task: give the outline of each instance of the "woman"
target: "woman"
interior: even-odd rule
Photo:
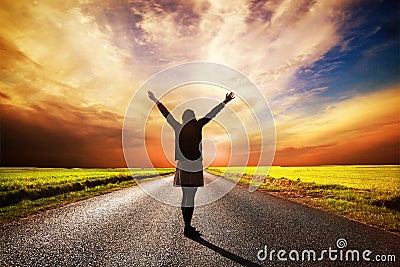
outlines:
[[[148,91],[149,98],[154,101],[162,114],[167,120],[174,130],[175,134],[175,158],[178,162],[174,179],[174,186],[181,186],[183,195],[181,205],[182,213],[185,225],[184,232],[184,236],[199,236],[200,234],[191,224],[194,208],[194,198],[198,187],[204,186],[202,158],[202,148],[201,144],[202,138],[202,128],[213,118],[217,115],[228,102],[235,98],[232,92],[226,94],[225,100],[214,108],[207,114],[202,119],[196,120],[194,111],[190,109],[185,110],[182,116],[182,123],[177,122],[167,109],[155,96],[153,92]]]

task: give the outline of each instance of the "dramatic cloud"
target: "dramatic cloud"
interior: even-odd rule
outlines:
[[[33,105],[28,109],[21,109],[6,105],[0,105],[2,129],[2,149],[1,158],[3,166],[24,166],[55,167],[59,166],[70,167],[97,167],[124,166],[121,141],[120,137],[123,117],[100,109],[84,108],[63,104],[57,101]]]
[[[314,165],[325,164],[398,164],[400,152],[399,144],[400,136],[400,125],[398,107],[400,100],[400,89],[396,87],[372,93],[356,96],[352,98],[336,102],[326,108],[325,112],[310,117],[289,121],[278,126],[278,148],[275,163],[279,165],[301,165],[310,164]]]
[[[176,1],[86,0],[54,1],[2,0],[0,4],[0,42],[1,166],[125,166],[122,153],[121,134],[124,115],[131,98],[143,82],[156,72],[179,63],[199,60],[220,63],[237,69],[255,82],[269,102],[277,125],[277,155],[275,164],[289,165],[326,164],[396,164],[399,159],[399,119],[396,107],[399,102],[399,32],[398,1],[318,0],[289,1],[285,0],[262,1],[242,0]],[[239,99],[229,104],[235,117],[228,112],[221,113],[217,120],[233,127],[228,134],[217,123],[205,130],[205,136],[215,144],[207,143],[207,160],[224,165],[231,156],[229,136],[238,142],[240,149],[231,157],[234,164],[250,156],[250,163],[255,164],[260,149],[259,138],[253,131],[249,133],[250,151],[237,123],[238,118],[249,128],[253,128],[250,111]],[[223,100],[225,91],[209,87],[195,86],[173,90],[162,99],[178,119],[192,96]],[[156,109],[150,115],[146,138],[153,163],[158,166],[167,166],[173,152],[167,144],[167,156],[160,154],[162,124],[165,122]],[[144,141],[140,139],[142,129],[131,129],[134,138],[128,140],[134,149]],[[214,104],[206,105],[199,102],[191,107],[201,116]],[[164,136],[164,143],[173,143],[172,137]],[[248,103],[253,107],[262,104],[260,100]],[[138,160],[137,165],[141,166],[145,161]],[[218,154],[214,160],[214,147]]]

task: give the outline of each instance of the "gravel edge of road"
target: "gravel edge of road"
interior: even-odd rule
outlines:
[[[400,232],[398,232],[390,231],[384,228],[379,227],[375,225],[369,224],[360,220],[358,220],[355,218],[341,214],[330,209],[308,203],[303,202],[297,198],[289,198],[280,192],[272,192],[265,190],[260,190],[260,192],[264,192],[272,196],[278,197],[278,198],[293,202],[298,203],[311,208],[317,209],[321,211],[327,212],[334,215],[339,216],[344,218],[355,222],[358,223],[384,231],[388,233],[393,234],[400,237]]]

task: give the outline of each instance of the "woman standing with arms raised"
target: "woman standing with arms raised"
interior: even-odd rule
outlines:
[[[174,186],[181,186],[183,195],[181,205],[182,213],[185,225],[184,232],[184,236],[199,236],[200,234],[191,224],[194,208],[194,198],[198,188],[204,186],[203,168],[202,159],[202,148],[201,144],[202,138],[202,128],[218,114],[228,102],[235,98],[233,93],[227,93],[224,101],[215,107],[201,119],[196,120],[194,111],[190,109],[185,110],[182,116],[182,123],[178,122],[167,109],[155,96],[153,92],[148,91],[149,98],[156,103],[160,111],[174,130],[175,134],[175,158],[178,162],[174,179]]]

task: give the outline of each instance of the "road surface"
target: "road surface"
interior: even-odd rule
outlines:
[[[360,262],[358,266],[399,266],[400,258],[400,236],[358,223],[333,214],[279,198],[260,191],[249,193],[245,187],[237,186],[220,200],[195,209],[193,223],[203,234],[202,239],[193,240],[182,236],[183,225],[180,208],[160,203],[136,186],[78,202],[5,225],[0,226],[0,266],[7,266],[352,266],[355,262],[351,261],[354,249],[359,251]],[[394,260],[391,255],[395,255],[396,262],[377,264],[376,259]],[[366,261],[361,257],[366,249],[365,256],[372,261]],[[316,261],[313,260],[312,250],[316,252]],[[209,174],[205,174],[208,179],[216,179]],[[345,255],[351,249],[346,262]],[[152,182],[157,187],[157,179]],[[278,258],[278,250],[283,250]],[[200,193],[196,198],[202,198]]]

